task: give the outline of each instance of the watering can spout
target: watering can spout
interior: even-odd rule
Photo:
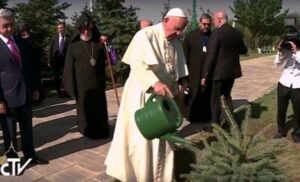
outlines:
[[[181,144],[186,148],[192,151],[197,153],[199,150],[195,145],[194,143],[185,139],[181,137],[171,133],[168,133],[160,137],[162,139],[168,141],[172,143],[177,143]]]
[[[168,141],[172,143],[178,143],[186,145],[193,145],[193,143],[183,138],[171,133],[168,133],[166,134],[162,136],[161,135],[161,139],[167,140]]]

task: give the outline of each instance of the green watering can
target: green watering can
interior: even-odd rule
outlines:
[[[181,112],[174,99],[166,96],[160,96],[153,93],[146,102],[144,107],[140,109],[135,112],[135,119],[137,126],[142,134],[146,139],[151,140],[155,138],[160,138],[169,141],[173,143],[180,143],[188,147],[192,147],[193,143],[185,139],[174,134],[181,125],[182,125],[183,119]]]

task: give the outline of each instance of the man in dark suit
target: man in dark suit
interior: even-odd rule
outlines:
[[[208,52],[204,65],[203,75],[201,81],[201,85],[205,86],[208,78],[211,77],[213,81],[212,86],[211,108],[212,112],[212,122],[219,124],[221,123],[220,115],[221,113],[220,96],[224,95],[226,101],[231,111],[233,111],[232,101],[231,96],[231,91],[234,84],[234,80],[242,76],[240,62],[239,58],[240,54],[247,54],[247,48],[244,43],[240,32],[227,24],[228,18],[227,14],[222,11],[214,13],[213,21],[216,28],[212,33],[209,41]]]
[[[62,97],[64,96],[64,89],[62,83],[62,73],[64,68],[65,58],[65,57],[70,40],[70,36],[69,35],[65,33],[65,23],[63,22],[58,22],[57,27],[57,34],[54,35],[51,40],[48,53],[48,66],[52,69],[54,80],[55,87],[59,96]]]
[[[12,149],[17,149],[16,130],[16,122],[19,122],[21,137],[22,149],[25,160],[32,158],[31,164],[47,164],[48,161],[39,158],[36,154],[33,143],[32,122],[32,113],[30,104],[31,96],[35,101],[39,96],[39,92],[37,92],[37,80],[33,75],[31,64],[31,56],[29,48],[22,38],[13,36],[15,21],[13,13],[6,9],[0,9],[0,50],[1,54],[0,59],[0,121],[2,128],[6,153],[7,157],[19,157]],[[13,148],[11,148],[11,144],[13,144]]]
[[[33,104],[37,104],[41,102],[44,96],[42,87],[41,82],[41,62],[43,49],[33,41],[31,33],[31,29],[29,25],[27,23],[23,22],[19,22],[18,25],[18,31],[17,35],[23,38],[31,50],[32,60],[32,66],[34,71],[33,71],[35,75],[34,76],[38,81],[38,90],[40,94],[40,96],[38,100],[33,102]]]
[[[211,84],[210,80],[205,88],[201,87],[200,83],[203,66],[206,56],[207,52],[208,40],[211,33],[211,25],[212,17],[208,14],[203,14],[199,20],[199,28],[196,29],[187,34],[183,42],[183,47],[186,58],[189,71],[188,81],[190,90],[187,96],[186,101],[189,105],[187,113],[187,117],[190,122],[205,122],[211,119],[210,99],[211,91]]]

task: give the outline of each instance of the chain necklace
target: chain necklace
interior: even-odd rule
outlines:
[[[167,70],[171,75],[172,79],[176,79],[176,73],[177,75],[176,71],[174,57],[174,51],[172,45],[170,41],[166,40],[166,45],[165,49],[166,57],[166,64]]]
[[[84,48],[86,52],[90,58],[89,63],[90,61],[91,66],[95,66],[96,64],[96,60],[94,59],[93,50],[93,45],[91,41],[91,55],[89,52],[87,48],[84,44],[82,40],[81,43]]]

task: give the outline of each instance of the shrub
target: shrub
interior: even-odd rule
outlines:
[[[241,127],[239,127],[232,114],[225,103],[223,96],[221,100],[222,107],[226,115],[226,120],[231,128],[228,132],[217,124],[213,124],[213,132],[217,140],[210,144],[205,140],[203,141],[206,149],[208,151],[203,160],[191,165],[193,170],[188,174],[180,175],[188,181],[194,182],[205,181],[273,181],[284,181],[285,177],[284,174],[284,170],[279,167],[279,160],[277,156],[284,148],[285,142],[282,140],[265,140],[264,135],[271,127],[268,125],[253,136],[249,135],[248,132],[249,117],[251,112],[250,105],[244,105],[234,111],[234,113],[238,112],[242,110],[246,110],[245,120],[241,122]]]

